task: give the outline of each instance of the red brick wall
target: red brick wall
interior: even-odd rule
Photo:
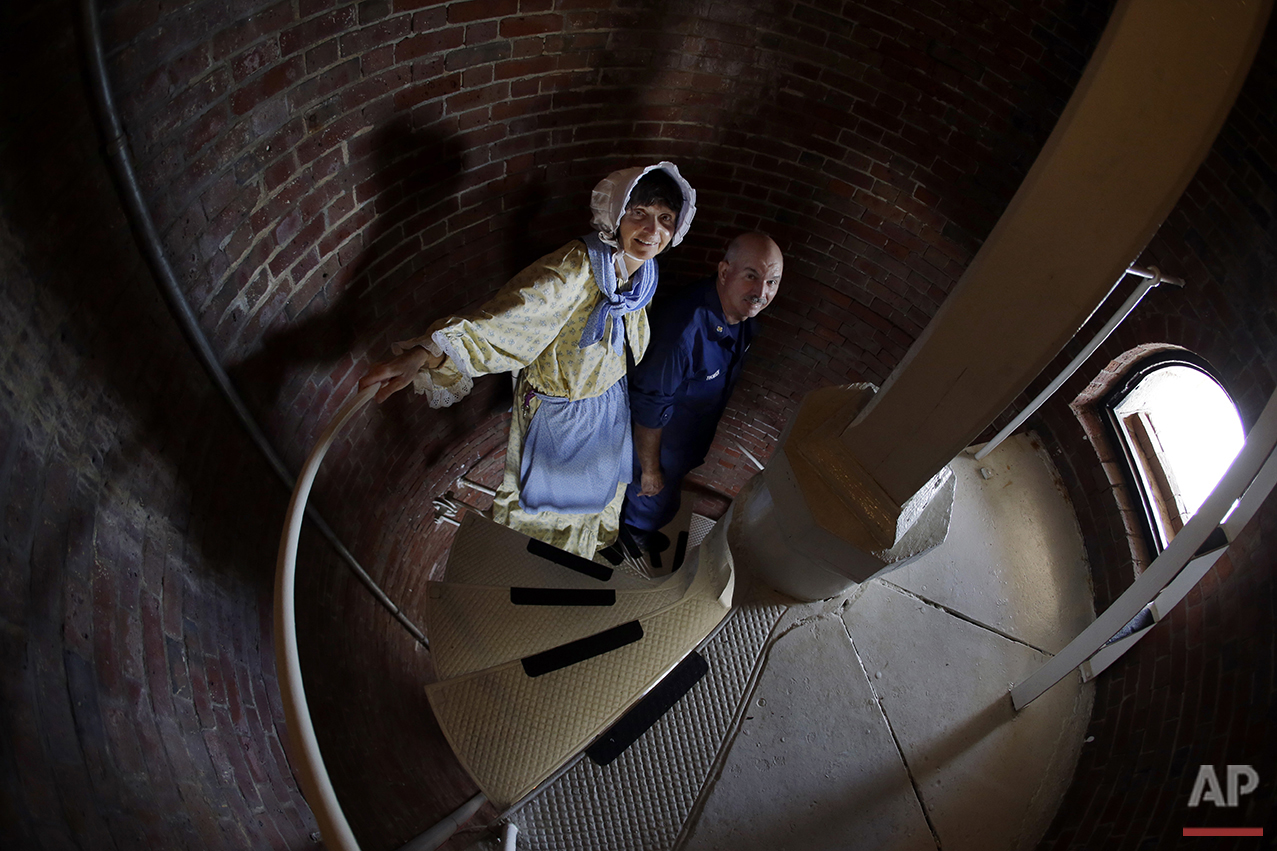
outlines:
[[[1277,705],[1273,614],[1277,601],[1277,495],[1273,497],[1200,584],[1148,637],[1097,680],[1095,711],[1073,787],[1042,847],[1054,849],[1133,848],[1259,848],[1269,839],[1209,840],[1181,837],[1184,826],[1266,826],[1271,835],[1277,802],[1277,750],[1271,732]],[[1101,468],[1109,447],[1091,444],[1069,405],[1106,366],[1143,347],[1184,347],[1208,359],[1251,426],[1277,384],[1277,144],[1272,105],[1277,102],[1277,27],[1270,25],[1251,74],[1213,149],[1175,209],[1138,261],[1187,281],[1184,290],[1164,286],[1153,290],[1111,338],[1041,412],[1037,423],[1052,434],[1084,535],[1095,585],[1097,610],[1108,605],[1148,563],[1122,523],[1116,467]],[[1261,786],[1234,811],[1186,806],[1200,765],[1214,764],[1221,775],[1226,764],[1252,764],[1261,776]],[[1043,375],[1049,380],[1075,352],[1068,350]],[[1085,331],[1070,347],[1074,350],[1090,336]],[[1099,326],[1111,308],[1090,324]]]
[[[286,760],[271,635],[272,554],[286,495],[261,462],[188,350],[149,279],[100,155],[101,143],[89,111],[75,30],[76,3],[7,6],[0,19],[0,109],[5,121],[0,144],[0,340],[0,504],[4,505],[0,566],[0,848],[309,848],[316,828]]]
[[[752,472],[734,442],[763,458],[805,391],[829,383],[884,380],[942,301],[1015,190],[1057,118],[1106,20],[1107,4],[720,3],[693,14],[676,4],[549,0],[434,3],[152,2],[104,4],[109,66],[142,185],[189,302],[267,429],[294,467],[369,360],[436,317],[479,302],[526,262],[585,230],[588,188],[610,168],[663,157],[677,161],[701,193],[701,213],[688,241],[665,262],[667,282],[708,273],[730,235],[748,227],[770,231],[787,251],[786,277],[700,483],[730,497]],[[154,296],[107,182],[86,104],[69,5],[5,8],[2,94],[4,339],[17,341],[0,374],[0,487],[4,488],[3,705],[7,846],[307,847],[313,826],[284,759],[269,634],[270,573],[284,497],[207,386]],[[1184,806],[1198,763],[1252,762],[1267,783],[1243,815],[1261,819],[1272,801],[1273,613],[1274,514],[1271,504],[1178,612],[1097,684],[1096,712],[1076,781],[1045,847],[1174,847],[1181,826],[1220,817]],[[1094,371],[1141,343],[1182,344],[1211,360],[1251,422],[1275,381],[1273,56],[1272,38],[1208,162],[1142,259],[1190,281],[1187,291],[1157,290],[1092,361]],[[451,527],[433,525],[430,501],[464,472],[489,485],[500,476],[506,380],[492,378],[465,404],[438,412],[405,395],[376,411],[336,447],[316,499],[367,568],[418,621],[423,580],[445,555]],[[317,713],[354,729],[397,729],[415,711],[429,664],[319,543],[309,541],[304,633]],[[1129,583],[1135,564],[1112,485],[1066,404],[1094,377],[1082,374],[1039,418],[1071,483],[1102,607]],[[339,749],[342,794],[359,797],[357,826],[391,847],[470,792],[447,765],[420,784],[435,797],[411,811],[415,794],[368,796],[368,778],[412,775],[440,743],[429,726],[395,753]],[[404,702],[387,705],[377,679],[405,673]]]
[[[111,76],[153,212],[204,327],[290,458],[299,459],[321,420],[346,396],[367,360],[440,315],[479,302],[528,261],[586,230],[588,189],[614,167],[660,158],[676,160],[700,192],[700,215],[687,243],[666,262],[666,280],[706,275],[733,233],[759,227],[775,235],[787,252],[787,278],[701,480],[711,491],[733,495],[752,472],[736,442],[765,460],[785,421],[808,388],[852,380],[882,381],[929,319],[1007,202],[1053,125],[1104,23],[1107,5],[1051,2],[988,7],[754,2],[715,4],[695,14],[653,3],[618,9],[610,2],[307,2],[297,4],[109,2],[105,10]],[[377,416],[379,449],[415,468],[341,473],[344,489],[382,489],[385,477],[419,482],[421,457],[437,459],[500,406],[501,382],[489,381],[474,402],[443,418],[406,403],[392,409],[402,425],[392,430]]]

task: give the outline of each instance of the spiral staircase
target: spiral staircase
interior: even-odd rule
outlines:
[[[833,599],[800,604],[735,571],[727,541],[732,512],[716,525],[685,510],[665,531],[676,544],[659,563],[590,561],[544,545],[470,511],[460,520],[441,581],[429,583],[423,599],[437,681],[421,686],[455,755],[507,824],[519,826],[519,849],[697,849],[787,847],[937,848],[1018,848],[1040,832],[1063,791],[1089,715],[1088,691],[1063,687],[1019,714],[1010,713],[1005,688],[1038,667],[1093,617],[1074,522],[1037,448],[1021,446],[1003,482],[969,459],[954,460],[960,494],[954,519],[967,550],[949,540],[927,557]],[[319,753],[298,668],[280,664],[294,766],[329,848],[358,849]],[[307,493],[328,444],[371,395],[363,393],[333,420],[301,475],[281,550],[276,626],[281,658],[296,657],[292,588],[297,534]],[[1042,524],[1024,513],[1044,493],[1055,506],[1052,528],[1069,527],[1060,542],[1042,549]],[[965,516],[988,500],[1002,500],[1001,514]],[[989,560],[1014,534],[1028,537],[997,560]],[[1062,581],[1079,606],[1059,610]],[[1018,493],[1032,472],[1038,498]],[[981,806],[971,809],[972,783],[982,787]],[[767,838],[777,825],[789,825],[784,837]],[[1025,581],[1026,564],[1045,581]],[[433,838],[404,848],[436,848]]]
[[[664,552],[610,562],[601,554],[592,561],[539,542],[470,510],[459,523],[441,580],[428,583],[425,617],[437,681],[425,686],[431,709],[455,754],[491,804],[506,812],[586,753],[595,765],[608,766],[701,680],[712,667],[699,652],[735,607],[749,614],[735,618],[737,632],[743,623],[751,638],[734,637],[725,646],[749,647],[743,678],[729,665],[734,678],[743,684],[782,605],[740,605],[725,525],[699,518],[694,531],[689,498],[680,512],[663,531],[675,545]],[[276,644],[281,661],[283,695],[298,778],[331,847],[359,849],[324,766],[296,660],[295,587],[298,538],[309,492],[321,462],[335,438],[373,396],[364,390],[335,416],[317,442],[298,480],[281,544],[277,582]],[[702,779],[719,746],[717,737],[700,755]],[[725,734],[728,717],[708,726]]]
[[[731,607],[733,586],[732,563],[723,534],[712,535],[680,569],[649,579],[624,562],[625,570],[563,552],[469,512],[456,533],[443,580],[430,583],[426,615],[439,681],[427,686],[427,696],[455,753],[489,799],[501,809],[520,800],[613,725],[718,626]]]

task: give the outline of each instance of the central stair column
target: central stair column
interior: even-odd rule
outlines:
[[[828,597],[943,539],[947,519],[945,465],[970,444],[1029,384],[1077,332],[1152,237],[1205,157],[1236,97],[1264,32],[1272,2],[1128,0],[1118,5],[1064,113],[1011,203],[943,306],[878,393],[866,385],[820,390],[806,398],[767,469],[745,487],[733,512],[732,547],[739,565],[783,592],[808,600]]]

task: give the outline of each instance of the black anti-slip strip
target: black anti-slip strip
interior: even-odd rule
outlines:
[[[528,677],[537,677],[606,653],[642,639],[643,631],[639,621],[632,621],[588,637],[574,641],[522,659],[522,665]]]
[[[535,539],[530,539],[527,546],[527,551],[531,554],[548,560],[574,571],[602,581],[608,581],[611,577],[613,572],[611,568],[605,567],[582,557],[565,551]]]
[[[538,606],[613,606],[616,601],[616,592],[612,589],[571,589],[510,587],[510,602],[515,605]]]
[[[599,550],[599,554],[603,555],[608,562],[614,567],[618,565],[623,561],[624,557],[621,553],[618,546],[615,542],[614,544]]]
[[[679,533],[671,572],[677,571],[682,566],[686,553],[689,538],[689,534],[686,530]]]
[[[586,750],[586,754],[597,765],[606,766],[632,744],[658,720],[708,672],[708,663],[699,653],[692,652],[652,690]]]

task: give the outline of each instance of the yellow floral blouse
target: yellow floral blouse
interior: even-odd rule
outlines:
[[[595,282],[584,242],[574,241],[525,268],[471,316],[450,316],[432,325],[426,335],[394,345],[397,353],[415,345],[449,355],[441,368],[421,371],[414,383],[418,392],[429,395],[432,407],[448,406],[470,392],[473,377],[484,374],[524,370],[523,379],[543,394],[576,400],[600,395],[626,374],[626,359],[610,348],[610,317],[601,341],[582,349],[578,342],[593,308],[603,297]],[[636,363],[641,360],[651,338],[645,310],[636,310],[624,315],[627,342]]]

